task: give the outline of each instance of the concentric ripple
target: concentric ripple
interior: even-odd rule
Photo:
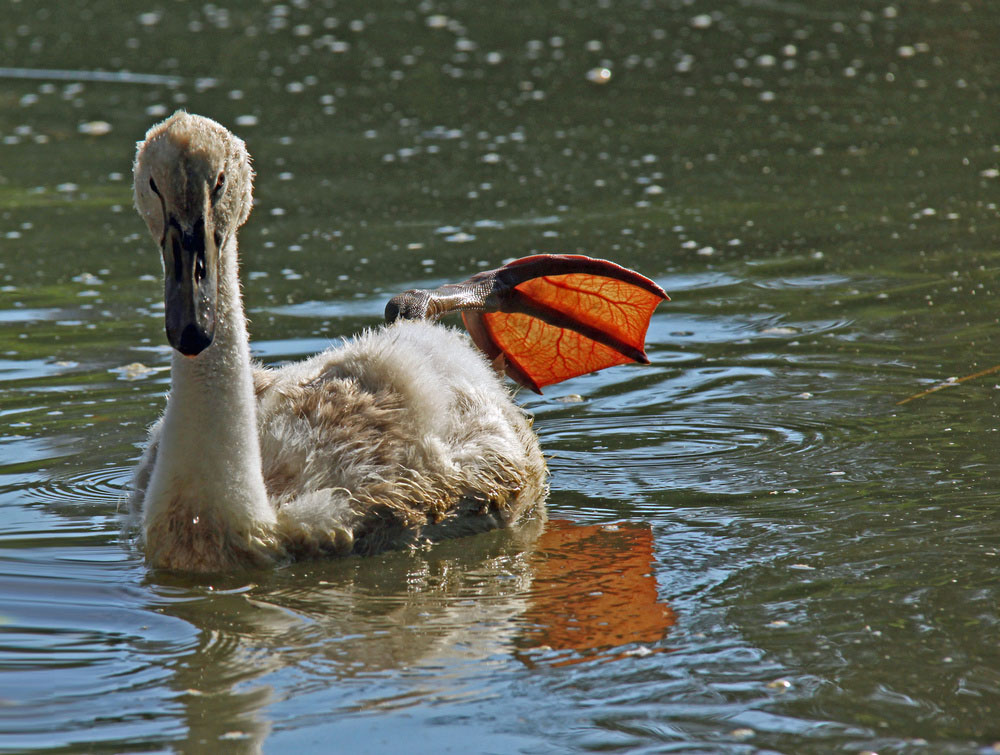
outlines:
[[[68,506],[78,507],[83,510],[94,509],[105,513],[114,509],[125,500],[133,470],[131,466],[114,465],[90,470],[81,470],[31,483],[26,486],[30,501],[62,508]]]
[[[840,476],[856,479],[878,473],[877,452],[858,458],[854,449],[837,442],[860,421],[837,413],[836,405],[801,399],[803,411],[792,411],[787,403],[754,405],[711,402],[678,406],[672,411],[662,409],[656,414],[590,414],[584,419],[578,416],[550,418],[536,424],[548,453],[555,488],[568,487],[628,498],[644,492],[682,490],[739,495],[805,489]]]

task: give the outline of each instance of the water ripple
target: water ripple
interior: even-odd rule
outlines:
[[[844,472],[850,452],[834,440],[845,433],[851,422],[837,419],[831,406],[825,411],[789,411],[787,407],[714,403],[664,407],[655,414],[590,414],[585,420],[575,415],[547,418],[537,426],[545,447],[552,455],[550,466],[555,486],[586,486],[588,490],[622,496],[678,490],[741,494],[810,486],[817,478]],[[856,478],[865,462],[851,461],[850,475]]]
[[[33,483],[29,487],[31,501],[58,507],[71,506],[98,509],[105,512],[114,508],[125,499],[134,466],[112,465],[98,469],[82,470]]]

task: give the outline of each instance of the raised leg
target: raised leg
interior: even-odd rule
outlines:
[[[650,317],[659,303],[670,298],[656,283],[633,271],[608,261],[577,255],[537,255],[516,260],[503,267],[478,274],[461,283],[445,285],[432,291],[410,290],[392,298],[385,309],[385,320],[435,318],[450,312],[461,312],[465,324],[476,345],[517,382],[540,393],[542,387],[585,373],[628,362],[649,363],[643,347]]]

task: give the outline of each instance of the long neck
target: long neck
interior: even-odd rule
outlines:
[[[271,527],[276,517],[267,499],[262,474],[260,447],[256,419],[256,404],[246,322],[239,286],[235,234],[222,249],[214,342],[195,358],[173,352],[171,390],[163,420],[156,463],[147,498],[145,517],[148,526],[152,518],[193,514],[213,527],[242,532]]]

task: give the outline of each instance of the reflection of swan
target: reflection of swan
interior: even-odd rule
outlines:
[[[266,741],[271,728],[288,731],[303,725],[302,717],[341,721],[352,712],[375,711],[454,700],[485,699],[535,677],[522,669],[590,662],[642,663],[644,655],[663,652],[675,615],[659,595],[650,525],[631,523],[577,525],[566,521],[530,521],[501,532],[408,553],[385,553],[370,564],[351,560],[326,560],[253,574],[253,584],[245,585],[246,575],[216,575],[212,590],[192,589],[190,579],[162,571],[150,579],[166,591],[157,608],[198,628],[201,640],[184,658],[171,657],[171,688],[178,691],[186,736],[178,748],[184,751],[240,734],[239,751],[269,751]]]
[[[244,143],[210,119],[179,113],[149,131],[135,163],[135,204],[162,251],[165,274],[166,328],[173,352],[171,392],[163,418],[152,428],[149,445],[137,471],[129,508],[141,524],[148,562],[158,567],[213,571],[283,557],[326,553],[371,552],[415,541],[489,529],[518,518],[543,498],[546,470],[534,433],[485,360],[452,331],[426,322],[401,322],[279,370],[254,369],[249,358],[248,337],[238,280],[236,231],[250,213],[252,173]]]

